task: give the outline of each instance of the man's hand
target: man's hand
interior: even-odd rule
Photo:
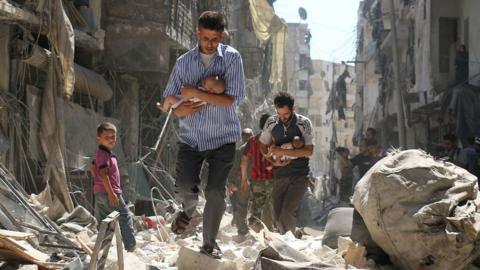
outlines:
[[[285,150],[280,147],[276,146],[272,146],[269,151],[267,155],[270,156],[275,156],[280,157],[285,155],[284,151]]]
[[[240,185],[241,190],[245,191],[248,190],[250,185],[249,184],[249,183],[247,179],[242,179],[241,182],[241,187]]]
[[[290,164],[292,160],[291,159],[281,160],[280,158],[276,160],[272,158],[269,159],[269,160],[271,164],[275,167],[284,167]]]
[[[186,99],[194,98],[198,98],[198,94],[199,90],[196,88],[188,85],[183,85],[181,89],[181,96],[185,98]]]
[[[179,116],[180,117],[189,116],[201,110],[205,104],[204,104],[201,102],[195,102],[197,103],[189,102],[183,102],[182,104],[177,107],[174,111],[175,115]]]
[[[119,204],[119,199],[117,195],[115,194],[111,194],[113,195],[108,195],[108,197],[109,203],[111,207],[117,207]]]
[[[227,191],[229,195],[231,195],[239,189],[234,185],[235,184],[229,183],[227,186]]]

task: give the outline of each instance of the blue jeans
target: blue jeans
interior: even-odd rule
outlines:
[[[132,215],[128,209],[126,204],[121,194],[117,194],[119,201],[119,205],[116,207],[112,207],[110,206],[107,193],[95,193],[95,217],[99,223],[108,216],[111,212],[116,211],[120,212],[119,220],[119,224],[123,242],[125,250],[129,251],[133,249],[136,245],[136,240],[134,236],[134,232]]]

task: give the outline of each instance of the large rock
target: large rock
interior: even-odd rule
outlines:
[[[465,170],[450,163],[436,161],[424,152],[419,150],[408,150],[389,154],[370,169],[357,185],[354,193],[353,200],[356,210],[360,213],[374,241],[387,253],[394,264],[400,269],[416,270],[421,262],[430,259],[435,263],[425,269],[445,270],[464,269],[477,255],[480,227],[480,215],[477,211],[479,204],[479,200],[477,178]]]

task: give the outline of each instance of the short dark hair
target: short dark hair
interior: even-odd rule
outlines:
[[[457,138],[454,134],[450,133],[448,134],[447,134],[443,136],[443,140],[449,141],[455,143],[457,142]]]
[[[336,152],[340,153],[344,153],[349,154],[350,152],[348,148],[344,147],[337,147],[336,150]]]
[[[263,130],[267,120],[271,115],[267,113],[263,114],[262,114],[260,118],[259,125],[260,129]]]
[[[117,132],[117,128],[116,127],[113,123],[109,122],[104,122],[99,125],[98,124],[97,131],[97,136],[100,136],[103,132],[108,130],[111,131]]]
[[[374,146],[378,145],[378,143],[376,139],[370,138],[372,139],[366,139],[366,145],[369,146]]]
[[[466,138],[466,142],[468,145],[472,145],[475,144],[475,137],[471,136],[470,136]]]
[[[294,98],[289,93],[285,92],[280,92],[276,94],[274,98],[274,103],[275,107],[281,107],[288,106],[289,109],[292,110],[294,105]]]
[[[221,12],[217,11],[204,11],[200,16],[198,22],[198,28],[201,28],[220,32],[224,32],[226,24],[226,20],[224,15]]]
[[[366,132],[370,132],[374,135],[378,134],[377,133],[376,129],[371,127],[370,127],[368,128],[367,128]]]

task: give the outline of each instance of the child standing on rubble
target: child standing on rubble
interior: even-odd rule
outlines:
[[[135,251],[136,241],[134,235],[133,222],[132,217],[122,196],[122,191],[120,183],[120,175],[117,157],[111,152],[116,143],[116,135],[117,129],[112,123],[104,122],[97,127],[97,135],[96,139],[99,144],[98,150],[96,152],[95,159],[92,164],[94,177],[93,186],[93,190],[95,197],[95,216],[99,223],[108,216],[111,212],[116,211],[120,212],[119,223],[124,247],[126,251],[131,252]]]

